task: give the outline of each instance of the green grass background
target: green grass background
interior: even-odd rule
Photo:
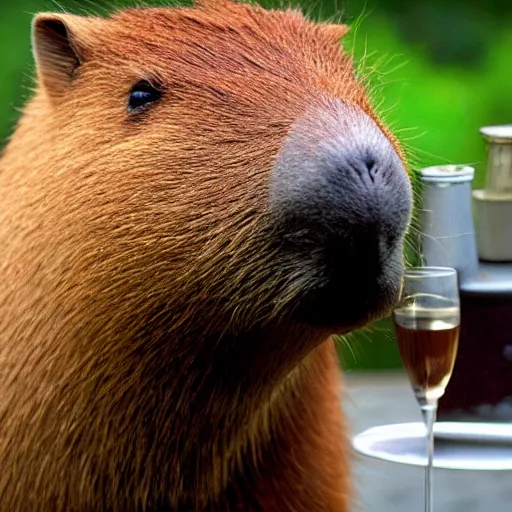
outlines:
[[[393,126],[413,156],[411,166],[415,168],[438,163],[471,163],[477,168],[475,187],[482,186],[484,179],[485,148],[477,129],[483,125],[512,123],[512,1],[438,0],[321,0],[310,2],[294,2],[315,18],[324,20],[339,16],[353,28],[343,43],[353,51],[364,73],[375,87],[375,99],[387,121]],[[0,149],[5,142],[17,120],[20,108],[31,94],[33,70],[30,46],[30,24],[33,14],[40,11],[99,12],[124,5],[123,1],[88,0],[84,2],[64,0],[0,0]],[[362,370],[396,368],[400,363],[389,320],[385,320],[362,332],[358,332],[340,344],[340,354],[345,368]],[[271,0],[260,0],[268,8],[284,4]]]

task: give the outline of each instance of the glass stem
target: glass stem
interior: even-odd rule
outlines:
[[[434,402],[423,403],[421,406],[422,413],[426,428],[427,434],[427,464],[425,468],[425,512],[433,512],[433,472],[434,450],[434,433],[433,429],[437,414],[437,400]]]

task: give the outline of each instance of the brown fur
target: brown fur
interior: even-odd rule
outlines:
[[[299,269],[291,276],[275,272],[280,256],[269,241],[265,190],[271,166],[292,122],[311,105],[327,105],[330,97],[342,98],[372,114],[362,86],[355,79],[349,57],[337,43],[346,27],[308,23],[297,11],[282,12],[212,0],[198,7],[123,11],[108,19],[43,14],[34,26],[44,34],[46,20],[62,19],[70,30],[77,61],[58,64],[52,46],[36,45],[39,86],[0,162],[0,398],[0,510],[14,512],[55,511],[258,510],[269,512],[348,511],[350,490],[346,442],[340,408],[339,370],[330,332],[291,322],[286,311],[304,277]],[[125,107],[130,87],[143,76],[165,84],[165,100],[138,118],[128,118]]]

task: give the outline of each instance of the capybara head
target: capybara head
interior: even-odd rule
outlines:
[[[94,258],[113,285],[136,289],[144,310],[154,306],[161,312],[171,300],[212,311],[219,322],[227,321],[237,329],[283,314],[336,330],[348,330],[388,311],[398,295],[402,261],[402,240],[411,205],[407,175],[394,140],[373,113],[350,59],[339,43],[347,27],[309,23],[299,12],[266,11],[258,7],[216,1],[196,8],[137,10],[124,11],[108,19],[82,18],[65,15],[40,15],[34,23],[34,45],[45,110],[43,123],[53,136],[52,147],[44,146],[44,158],[52,162],[53,176],[42,178],[59,180],[63,217],[69,217],[78,236],[99,231],[106,252]]]
[[[181,487],[193,496],[202,488],[197,475],[220,483],[227,475],[205,453],[233,459],[256,429],[248,417],[275,393],[275,383],[330,334],[349,331],[387,313],[399,296],[402,270],[402,243],[410,213],[411,191],[399,144],[378,119],[340,41],[347,27],[309,22],[296,10],[270,11],[251,5],[211,0],[192,7],[123,10],[107,18],[54,14],[37,15],[32,29],[39,87],[0,161],[0,243],[3,261],[0,329],[2,357],[10,362],[8,388],[3,394],[11,419],[24,414],[31,429],[17,445],[30,447],[24,457],[33,457],[37,446],[47,472],[66,474],[58,462],[79,445],[90,457],[82,468],[85,475],[100,467],[114,474],[137,475],[143,466],[113,465],[109,449],[163,470],[171,466]],[[148,486],[163,486],[160,474],[148,472]],[[112,446],[112,435],[123,445]],[[254,399],[257,381],[260,401]]]

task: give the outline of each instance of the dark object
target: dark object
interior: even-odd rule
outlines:
[[[478,295],[461,292],[461,328],[458,354],[451,380],[444,395],[439,401],[439,415],[440,419],[450,413],[458,411],[468,412],[482,405],[496,405],[508,396],[512,396],[512,360],[510,356],[512,344],[512,297],[495,297],[486,294]]]

